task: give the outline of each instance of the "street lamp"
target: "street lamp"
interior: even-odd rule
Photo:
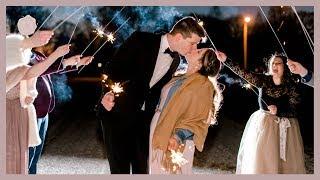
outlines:
[[[244,69],[247,69],[247,34],[248,24],[251,20],[252,19],[248,16],[247,15],[244,19],[243,34],[243,38],[244,54]]]

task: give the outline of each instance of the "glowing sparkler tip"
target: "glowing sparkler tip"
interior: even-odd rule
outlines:
[[[115,41],[115,37],[114,37],[113,33],[109,33],[108,35],[107,33],[107,41],[108,41],[112,43]]]
[[[199,19],[198,24],[203,27],[204,23],[204,22]]]
[[[113,83],[115,84],[111,86],[112,91],[116,94],[123,92],[123,88],[119,82],[115,83]]]
[[[98,67],[102,67],[102,63],[98,63],[97,65]]]
[[[97,33],[98,36],[103,37],[105,35],[104,31],[100,28],[98,28],[93,31],[93,32]]]
[[[247,89],[250,89],[251,87],[251,85],[249,84],[245,84],[243,87]]]
[[[183,159],[183,154],[181,152],[177,152],[173,150],[171,150],[171,153],[172,163],[176,164],[180,167],[185,164],[189,162],[184,158]]]

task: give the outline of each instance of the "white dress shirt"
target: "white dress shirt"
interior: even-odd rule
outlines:
[[[168,54],[163,52],[168,48],[170,48],[169,45],[167,38],[167,36],[166,34],[161,36],[160,48],[158,54],[155,67],[152,78],[151,79],[149,83],[149,87],[151,88],[166,74],[170,67],[173,60],[171,56]]]
[[[168,48],[170,48],[169,45],[167,37],[167,34],[161,36],[160,47],[157,58],[155,67],[153,73],[152,77],[149,83],[149,87],[151,88],[166,74],[170,67],[173,60],[171,56],[168,54],[163,52]],[[145,103],[144,103],[141,109],[144,110],[145,108]]]

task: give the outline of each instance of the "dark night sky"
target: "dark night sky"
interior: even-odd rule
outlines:
[[[257,14],[259,10],[257,6],[219,6],[222,12],[222,16],[223,18],[227,18],[231,16],[235,16],[239,14],[245,15],[249,15],[253,17]],[[177,11],[178,11],[183,14],[189,14],[193,12],[197,14],[204,15],[209,15],[210,10],[211,6],[175,6]],[[76,8],[79,8],[77,7],[62,7],[62,6],[58,8],[56,12],[53,16],[55,18],[50,22],[54,22],[70,15],[70,11],[75,11]],[[315,7],[311,6],[295,6],[298,12],[299,11],[304,11],[313,12]],[[89,9],[93,12],[95,11],[97,7],[95,6],[90,6]],[[264,11],[266,12],[268,11],[268,7],[263,7]],[[76,20],[76,16],[75,16],[69,20],[74,21]],[[56,7],[48,7],[46,7],[52,10]]]

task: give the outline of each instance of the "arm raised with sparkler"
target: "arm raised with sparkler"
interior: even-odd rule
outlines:
[[[311,86],[313,86],[314,85],[313,74],[312,72],[307,70],[304,66],[302,66],[299,62],[288,59],[287,64],[288,67],[291,72],[292,73],[300,75],[301,77],[302,82]]]
[[[81,55],[76,55],[74,56],[73,56],[64,60],[62,63],[64,67],[70,66],[74,66],[76,65],[78,67],[85,65],[87,65],[91,63],[94,57],[92,56],[81,57],[83,56]]]
[[[50,54],[46,60],[36,64],[32,66],[26,74],[24,78],[25,79],[30,79],[30,78],[39,76],[43,73],[60,57],[68,53],[69,53],[70,49],[70,45],[69,44],[58,47],[52,54]]]
[[[231,59],[226,57],[225,53],[219,51],[215,51],[216,54],[219,61],[223,62],[222,63],[229,68],[236,74],[247,81],[248,82],[249,82],[253,85],[257,87],[259,87],[263,86],[263,77],[265,76],[260,76],[257,74],[253,74],[255,73],[248,72],[243,69],[236,63],[231,61]]]

